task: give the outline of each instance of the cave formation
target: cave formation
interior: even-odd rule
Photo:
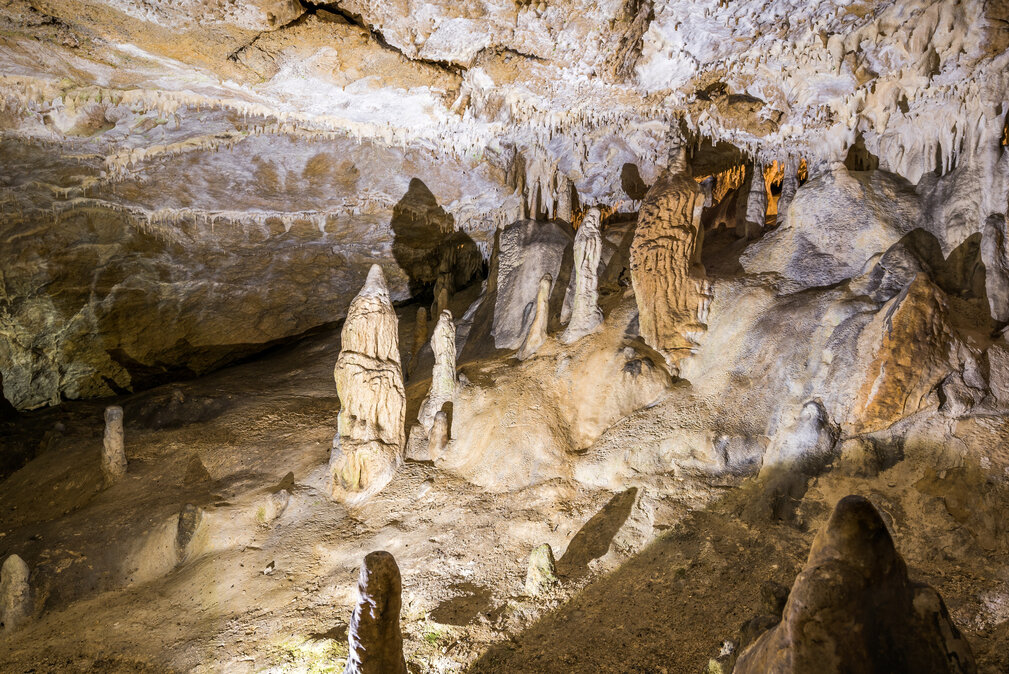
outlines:
[[[1009,174],[1009,4],[1004,0],[401,0],[4,0],[0,15],[0,672],[678,673],[1009,672]]]

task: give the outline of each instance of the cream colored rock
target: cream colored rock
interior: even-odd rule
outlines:
[[[118,406],[111,406],[106,408],[104,413],[105,423],[102,458],[102,471],[104,478],[105,486],[110,486],[114,484],[125,475],[127,468],[127,461],[125,453],[123,421],[123,409]]]
[[[32,594],[29,582],[30,570],[21,557],[16,554],[12,554],[4,562],[0,570],[0,632],[10,632],[21,626],[32,616],[33,610]]]
[[[747,194],[744,228],[743,234],[748,238],[755,238],[764,230],[767,207],[767,194],[763,177],[763,166],[755,161],[751,170],[750,188]]]
[[[798,163],[795,157],[789,156],[785,162],[781,191],[777,205],[777,222],[778,226],[787,225],[788,211],[799,187],[798,182]]]
[[[428,434],[430,432],[436,415],[447,404],[454,400],[458,383],[456,372],[455,326],[450,312],[446,310],[441,313],[432,335],[431,344],[435,359],[430,387],[427,395],[422,402],[417,420]]]
[[[533,319],[517,356],[519,360],[525,360],[533,356],[546,340],[548,336],[547,332],[549,321],[549,302],[553,281],[551,274],[545,274],[540,280],[534,307]]]
[[[443,410],[439,410],[435,415],[431,429],[429,433],[428,446],[428,459],[437,462],[445,453],[450,437],[449,419],[447,411]]]
[[[542,594],[558,584],[559,580],[557,574],[556,564],[551,546],[545,543],[534,548],[530,554],[525,582],[526,593],[531,596],[536,596]]]
[[[639,312],[639,332],[646,344],[663,354],[670,366],[675,368],[678,362],[696,348],[704,331],[710,292],[700,258],[703,233],[700,229],[699,218],[702,201],[698,185],[690,176],[685,156],[681,150],[680,156],[649,190],[643,202],[631,247],[631,277]]]
[[[576,234],[574,244],[574,276],[572,288],[573,292],[571,316],[566,328],[559,338],[563,344],[570,344],[585,336],[598,330],[603,320],[602,313],[598,305],[598,272],[602,243],[600,231],[600,212],[598,208],[591,208],[587,213]]]
[[[334,376],[341,405],[338,421],[338,429],[330,462],[331,496],[335,501],[356,502],[376,492],[386,485],[402,462],[405,439],[405,395],[398,344],[398,320],[390,300],[381,268],[373,264],[364,286],[351,304],[342,332],[342,348],[334,370]]]

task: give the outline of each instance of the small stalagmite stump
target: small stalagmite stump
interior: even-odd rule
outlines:
[[[111,486],[125,475],[127,467],[124,442],[123,415],[123,409],[118,406],[108,406],[104,412],[105,426],[102,459],[102,471],[106,486]]]
[[[533,549],[530,555],[525,584],[526,593],[532,596],[537,596],[555,586],[559,582],[556,569],[556,565],[552,549],[549,544],[542,544]]]
[[[435,359],[429,392],[422,402],[418,416],[418,420],[426,433],[430,433],[436,415],[446,403],[454,401],[457,386],[456,365],[455,326],[450,312],[446,310],[441,312],[431,338],[431,344]]]
[[[549,299],[553,281],[551,274],[545,274],[540,280],[536,298],[533,319],[529,329],[518,353],[519,360],[525,360],[534,355],[547,339],[548,333],[549,311]]]
[[[30,569],[20,556],[12,554],[5,561],[0,571],[0,632],[11,632],[29,620],[33,612],[32,597],[29,581]]]
[[[439,410],[435,416],[434,421],[429,436],[428,447],[430,460],[435,461],[441,458],[448,444],[450,437],[450,433],[448,415],[445,410]]]
[[[343,674],[406,674],[407,670],[403,650],[403,642],[400,624],[400,616],[402,601],[402,589],[400,572],[393,556],[384,550],[367,554],[361,568],[358,587],[359,599],[352,616],[349,631],[349,654]]]

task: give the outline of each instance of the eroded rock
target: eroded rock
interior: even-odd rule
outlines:
[[[536,596],[541,594],[558,584],[559,580],[557,574],[556,564],[551,546],[545,543],[534,548],[530,555],[525,582],[525,590],[528,595]]]
[[[118,406],[109,406],[104,411],[105,426],[103,442],[102,463],[102,471],[106,487],[111,486],[125,475],[127,468],[127,462],[124,444],[123,409]]]
[[[598,272],[602,243],[600,231],[600,212],[598,208],[591,208],[587,213],[576,234],[574,244],[574,276],[572,288],[571,316],[566,328],[559,338],[563,344],[570,344],[585,336],[598,330],[603,320],[603,316],[598,304]]]
[[[439,410],[435,415],[431,429],[429,433],[428,446],[428,458],[432,461],[437,461],[444,453],[450,439],[449,417],[447,411],[443,410]]]
[[[710,292],[700,260],[702,237],[699,218],[702,205],[699,188],[690,175],[685,157],[681,156],[656,182],[649,190],[642,205],[631,249],[631,277],[639,312],[639,331],[646,344],[663,354],[672,367],[696,347],[700,336],[704,331]]]
[[[436,414],[448,403],[454,401],[457,385],[456,362],[455,327],[450,311],[444,310],[440,315],[431,338],[431,344],[435,359],[429,391],[421,405],[418,420],[426,432],[430,433]]]
[[[360,570],[358,586],[359,598],[352,616],[349,632],[350,653],[343,674],[406,674],[407,670],[403,650],[403,643],[400,625],[401,597],[402,588],[399,568],[393,556],[384,550],[367,554]]]
[[[519,360],[524,360],[533,356],[546,340],[549,321],[549,302],[553,279],[550,274],[545,274],[540,280],[534,307],[533,318],[528,331],[517,355]]]
[[[5,560],[3,565],[0,569],[0,631],[11,632],[19,627],[29,620],[33,613],[33,604],[31,588],[29,583],[30,569],[21,557],[16,554],[12,554]]]
[[[341,334],[342,346],[334,371],[337,390],[341,403],[336,437],[330,463],[331,497],[336,500],[352,501],[361,499],[383,488],[401,464],[405,438],[405,394],[398,344],[398,320],[390,300],[381,267],[373,265],[362,289],[352,302]]]
[[[847,496],[838,503],[831,516],[815,538],[807,562],[792,587],[779,625],[767,632],[741,654],[733,671],[737,674],[758,674],[868,672],[914,673],[921,672],[969,673],[976,671],[971,650],[951,620],[942,599],[931,587],[909,581],[905,563],[897,552],[887,527],[873,505],[862,496]]]

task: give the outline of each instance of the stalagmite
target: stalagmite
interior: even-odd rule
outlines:
[[[420,352],[426,343],[428,338],[428,314],[425,307],[420,307],[417,311],[415,325],[413,344],[410,360],[407,369],[407,376],[411,376],[418,362]]]
[[[341,407],[338,419],[338,430],[330,462],[331,496],[334,500],[357,501],[384,488],[401,464],[405,438],[405,395],[398,344],[398,320],[392,305],[381,268],[374,264],[361,291],[351,303],[341,336],[342,348],[334,370],[334,376]]]
[[[602,323],[603,317],[598,305],[598,267],[601,253],[600,210],[592,207],[587,213],[575,236],[574,249],[574,287],[571,317],[565,330],[560,337],[561,343],[570,344],[585,336],[598,330]]]
[[[796,159],[789,156],[785,163],[781,191],[777,205],[777,222],[778,226],[786,225],[787,220],[787,212],[790,205],[795,196],[798,186],[798,163]]]
[[[803,672],[926,672],[966,674],[977,671],[970,648],[954,625],[940,596],[933,588],[910,581],[905,564],[876,508],[863,496],[848,496],[838,502],[829,520],[814,539],[806,564],[793,584],[779,624],[762,635],[740,655],[733,671],[737,674],[797,674]]]
[[[553,280],[551,274],[545,274],[540,280],[534,308],[534,315],[529,329],[518,353],[519,360],[529,359],[542,345],[546,341],[549,318],[549,298]]]
[[[394,557],[384,550],[367,554],[360,570],[358,586],[359,598],[351,619],[349,630],[349,654],[343,674],[406,674],[407,670],[403,650],[403,640],[400,626],[401,596],[402,589],[400,572]]]
[[[127,466],[124,444],[123,409],[118,406],[108,406],[104,412],[105,426],[102,459],[102,472],[106,486],[111,486],[125,475]]]
[[[9,632],[15,630],[30,618],[33,612],[32,597],[29,581],[30,572],[29,568],[22,558],[16,554],[12,554],[5,561],[0,571],[0,632]]]
[[[710,292],[700,260],[701,241],[700,216],[702,201],[697,183],[691,178],[684,151],[681,149],[669,168],[649,190],[644,200],[631,246],[630,257],[631,280],[639,312],[639,332],[645,343],[663,354],[671,368],[676,369],[678,361],[696,347],[698,338],[706,328],[705,324]]]
[[[441,313],[432,335],[431,344],[435,360],[430,388],[421,405],[418,417],[419,422],[426,432],[430,432],[436,415],[445,404],[454,400],[457,385],[456,368],[455,327],[451,313],[446,310]]]
[[[764,228],[767,208],[767,195],[763,175],[763,166],[754,161],[751,173],[750,189],[747,195],[744,228],[743,235],[748,239],[756,238]]]
[[[449,420],[447,411],[443,410],[439,410],[435,415],[433,424],[429,434],[428,447],[429,459],[436,462],[444,453],[450,438]]]
[[[537,596],[548,590],[559,582],[557,575],[556,565],[552,549],[549,544],[542,544],[533,549],[530,555],[525,583],[526,593],[531,596]]]

